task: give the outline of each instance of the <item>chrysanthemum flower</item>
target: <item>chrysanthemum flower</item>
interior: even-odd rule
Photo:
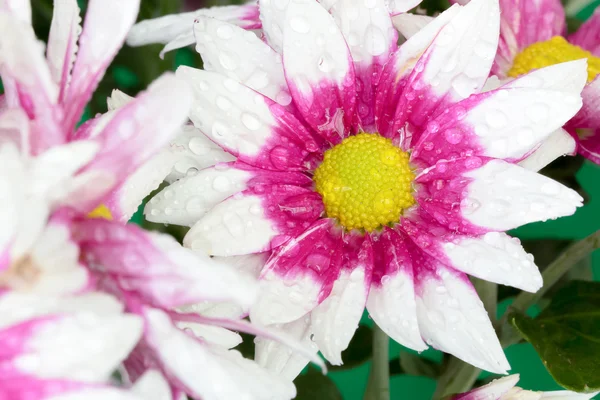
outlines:
[[[167,143],[186,120],[192,101],[191,90],[171,73],[160,78],[145,92],[121,105],[112,97],[114,109],[74,129],[85,105],[136,17],[139,0],[92,0],[88,5],[84,30],[79,27],[79,11],[76,0],[57,1],[45,58],[31,26],[28,2],[0,2],[0,73],[7,92],[0,113],[0,185],[3,205],[0,209],[0,345],[3,349],[0,398],[21,399],[179,399],[183,393],[202,399],[252,399],[291,398],[296,394],[292,383],[263,369],[230,349],[241,342],[241,337],[227,328],[266,335],[298,349],[296,343],[238,320],[256,297],[256,283],[252,280],[182,246],[168,236],[151,233],[118,222],[126,213],[121,205],[138,206],[148,186],[133,187],[129,174],[153,181],[162,173],[137,174],[138,168]],[[218,320],[207,311],[208,302],[229,301],[240,308]],[[131,392],[110,386],[111,373],[125,361],[124,382],[134,384]]]
[[[234,162],[218,164],[176,181],[150,201],[145,210],[148,220],[192,226],[183,244],[224,259],[253,254],[269,259],[259,275],[264,289],[249,315],[257,323],[280,326],[302,339],[312,338],[327,359],[338,365],[366,306],[373,320],[395,341],[421,352],[429,344],[484,369],[504,373],[509,367],[486,313],[466,274],[534,292],[543,284],[538,269],[518,241],[502,232],[524,224],[571,214],[582,203],[578,194],[517,164],[581,108],[580,92],[586,80],[585,61],[576,61],[541,69],[490,92],[482,92],[496,52],[500,21],[497,0],[477,0],[464,7],[455,5],[397,49],[397,35],[383,0],[337,1],[328,11],[316,1],[265,0],[258,5],[267,44],[253,33],[219,20],[198,16],[194,27],[198,48],[207,71],[181,67],[177,75],[188,81],[196,95],[190,118],[210,139],[237,158]],[[264,342],[257,346],[259,362],[294,377],[306,362]],[[200,156],[211,148],[198,145],[206,139],[191,138],[188,147]]]
[[[557,391],[545,392],[524,390],[515,386],[519,379],[519,374],[509,376],[495,380],[486,385],[463,394],[452,396],[447,400],[539,400],[544,399],[567,400],[585,400],[590,399],[598,393],[585,394],[581,394],[569,391]]]
[[[578,152],[595,163],[600,163],[600,78],[600,9],[573,34],[566,36],[565,10],[559,0],[528,1],[500,0],[501,18],[500,40],[491,74],[495,75],[502,79],[510,79],[515,78],[535,69],[577,59],[587,59],[587,84],[582,93],[583,106],[579,113],[564,126],[574,139],[568,142],[557,132],[553,139],[562,142],[559,146],[569,145],[572,153]],[[430,21],[428,17],[405,15],[396,19],[396,23],[403,33],[409,35]],[[465,4],[469,0],[455,0],[456,3]]]

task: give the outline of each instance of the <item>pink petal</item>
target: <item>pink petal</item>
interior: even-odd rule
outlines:
[[[100,171],[107,175],[113,176],[115,180],[114,184],[121,182],[168,142],[187,118],[187,114],[192,102],[191,94],[185,84],[170,74],[165,74],[150,86],[147,92],[140,95],[134,101],[115,111],[109,122],[100,130],[95,139],[101,142],[102,148],[93,161],[85,168],[84,172]],[[114,207],[117,211],[120,204],[106,204],[109,208]],[[98,203],[86,205],[93,209]]]
[[[77,43],[81,29],[80,23],[81,19],[80,14],[80,10],[76,0],[55,1],[53,12],[53,16],[48,41],[46,55],[50,72],[54,81],[60,88],[60,98],[64,97],[70,78],[71,70],[75,61],[77,49]]]
[[[512,160],[520,160],[530,153],[545,139],[569,120],[582,107],[579,94],[585,83],[586,78],[585,61],[581,60],[554,66],[548,71],[538,70],[524,77],[492,91],[474,95],[446,109],[428,123],[425,131],[414,145],[413,160],[421,159],[430,166],[438,159],[450,159],[472,155],[477,155]],[[531,82],[538,78],[542,83],[537,87],[532,87]],[[560,82],[563,75],[571,78],[552,85],[544,82]],[[549,81],[541,81],[542,76],[549,78]]]
[[[413,263],[419,267],[415,269],[415,286],[418,321],[419,329],[426,343],[440,350],[451,354],[477,367],[491,372],[503,374],[510,368],[498,339],[487,314],[475,290],[471,284],[467,276],[443,265],[437,260],[418,250],[411,252]]]
[[[312,165],[311,152],[319,151],[319,146],[300,122],[280,105],[245,86],[223,75],[187,67],[179,67],[177,75],[189,83],[195,91],[195,100],[190,117],[195,125],[226,150],[235,155],[242,161],[258,167],[276,170],[305,170]]]
[[[195,49],[201,54],[204,64],[204,69],[217,72],[241,83],[284,106],[288,106],[292,100],[288,90],[283,71],[281,56],[254,34],[232,24],[208,17],[198,17],[194,23],[194,27],[197,44]]]
[[[340,234],[333,225],[333,220],[323,219],[315,223],[301,235],[281,247],[271,256],[260,277],[262,289],[256,302],[250,310],[251,320],[261,325],[280,324],[287,323],[298,319],[307,314],[328,297],[339,274],[342,261],[342,249],[343,243]]]
[[[232,300],[242,305],[249,305],[253,300],[256,288],[253,282],[229,269],[220,265],[201,253],[195,253],[182,247],[171,236],[154,233],[148,233],[132,225],[123,225],[104,220],[83,220],[76,225],[75,236],[80,245],[84,260],[92,265],[97,265],[100,270],[114,276],[118,284],[127,292],[134,293],[149,303],[160,307],[169,308],[201,302],[207,300]]]
[[[580,26],[578,30],[568,38],[569,42],[591,52],[595,55],[600,57],[600,9],[596,9],[593,15],[589,18],[588,18],[584,24]]]
[[[193,226],[184,239],[184,245],[193,249],[203,250],[211,255],[230,256],[267,251],[275,248],[301,233],[323,214],[323,205],[320,195],[309,189],[291,185],[273,185],[271,186],[259,186],[239,193],[218,204]]]
[[[600,128],[595,130],[586,130],[587,136],[580,140],[578,144],[578,152],[582,155],[596,164],[600,164]]]
[[[333,144],[337,144],[346,136],[352,133],[356,99],[355,76],[352,59],[345,40],[334,20],[321,5],[311,0],[303,0],[298,2],[292,1],[288,3],[283,33],[285,39],[283,43],[283,62],[286,79],[294,102],[309,125],[320,135]]]
[[[154,222],[192,226],[212,208],[229,197],[245,190],[281,184],[288,184],[307,187],[312,187],[312,180],[304,174],[296,172],[278,172],[259,169],[242,163],[221,164],[205,169],[194,175],[183,178],[175,182],[153,197],[146,207],[145,212],[147,219]]]
[[[573,128],[578,128],[593,129],[600,128],[600,74],[591,82],[585,86],[581,94],[583,101],[583,106],[579,112],[575,115],[568,125]]]
[[[342,365],[341,352],[347,348],[354,333],[358,326],[364,310],[371,281],[371,275],[373,268],[373,250],[371,241],[368,237],[355,240],[349,239],[344,248],[344,257],[345,261],[339,275],[334,283],[329,296],[311,312],[311,318],[314,335],[313,339],[326,359],[333,365]]]
[[[91,0],[87,7],[84,28],[81,35],[78,54],[72,72],[71,81],[66,95],[62,98],[65,109],[65,118],[64,123],[67,131],[71,131],[79,120],[84,108],[103,76],[106,69],[123,43],[126,35],[136,19],[139,7],[140,0]]]
[[[411,244],[403,233],[386,228],[377,242],[375,242],[373,279],[367,303],[367,310],[379,327],[398,343],[420,352],[427,348],[421,337],[417,320],[417,311],[415,299],[413,268],[419,268],[412,259],[411,250],[407,245]]]
[[[390,55],[397,47],[398,34],[392,25],[390,16],[386,9],[384,0],[376,0],[369,2],[354,0],[338,0],[330,10],[348,45],[353,60],[356,76],[358,97],[357,102],[358,122],[364,131],[374,131],[374,110],[376,87],[381,72]]]

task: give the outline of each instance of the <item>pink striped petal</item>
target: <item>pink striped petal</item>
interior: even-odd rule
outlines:
[[[37,318],[11,326],[0,331],[0,341],[3,345],[3,377],[25,375],[42,379],[71,379],[87,382],[105,382],[120,363],[132,349],[142,333],[142,322],[138,317],[129,315],[100,316],[85,312],[77,314]]]
[[[569,42],[589,51],[596,56],[600,56],[600,9],[596,9],[593,15],[589,18],[588,18],[584,24],[580,26],[578,30],[568,38]]]
[[[291,381],[297,377],[310,361],[307,357],[297,352],[290,352],[288,347],[276,341],[258,337],[255,340],[255,361],[262,367],[271,372]],[[312,349],[315,355],[319,350],[317,346],[311,339],[312,333],[311,320],[310,316],[305,316],[295,321],[285,324],[273,325],[273,327],[284,332],[304,345],[308,349]]]
[[[343,36],[333,18],[323,7],[313,0],[289,1],[284,22],[283,62],[286,79],[294,102],[309,125],[320,135],[333,144],[339,143],[343,138],[351,133],[356,103],[355,74],[351,56]]]
[[[278,104],[234,80],[219,74],[181,66],[176,74],[189,83],[195,91],[195,100],[190,117],[194,124],[225,149],[236,156],[242,161],[258,167],[276,170],[305,170],[312,165],[311,152],[317,151],[319,147],[310,134],[295,117]]]
[[[186,305],[208,300],[218,301],[231,300],[243,305],[250,305],[255,295],[255,284],[246,277],[237,275],[234,271],[220,265],[201,253],[195,253],[182,247],[171,236],[146,232],[133,225],[124,225],[104,220],[88,220],[79,221],[75,228],[75,237],[79,243],[84,259],[88,264],[95,265],[102,271],[114,276],[118,284],[126,291],[137,294],[148,303],[167,308]]]
[[[187,118],[187,114],[192,102],[191,93],[184,83],[180,81],[171,74],[165,74],[151,85],[148,90],[130,103],[115,111],[111,119],[103,128],[99,128],[99,132],[95,139],[101,142],[101,150],[90,164],[85,168],[84,172],[100,171],[114,178],[116,184],[121,182],[168,142]],[[114,207],[118,213],[120,205],[114,197],[112,202],[106,205],[110,208]],[[95,207],[98,203],[81,206]]]
[[[253,33],[226,22],[212,18],[198,17],[194,23],[194,27],[197,44],[195,49],[201,54],[204,64],[204,69],[217,72],[241,83],[284,106],[288,106],[292,100],[288,90],[283,71],[281,56]]]
[[[539,174],[500,160],[484,160],[478,157],[469,157],[449,162],[441,161],[418,176],[416,182],[422,185],[418,193],[419,206],[441,224],[454,231],[470,234],[483,234],[489,231],[506,231],[528,223],[571,215],[581,204],[582,199],[578,194],[556,182]]]
[[[494,90],[472,96],[445,110],[428,124],[425,131],[414,146],[413,159],[421,159],[427,164],[432,165],[437,159],[449,159],[473,155],[478,155],[511,160],[520,160],[533,151],[536,146],[569,120],[581,108],[581,100],[579,94],[585,84],[586,76],[585,59],[553,66],[549,71],[538,70],[525,77]],[[547,79],[538,87],[532,87],[532,82],[543,77]],[[560,84],[562,75],[571,78],[563,80]]]
[[[288,184],[308,187],[312,187],[312,180],[304,174],[296,172],[278,172],[258,169],[242,163],[221,164],[205,169],[194,175],[186,177],[172,184],[151,199],[145,210],[146,218],[150,221],[188,226],[192,226],[212,208],[229,197],[245,190],[280,184]]]
[[[373,268],[373,250],[370,238],[363,238],[349,239],[344,248],[344,264],[339,275],[333,284],[331,292],[328,297],[311,312],[312,327],[314,334],[313,339],[326,359],[333,365],[339,365],[343,363],[341,352],[347,348],[353,335],[358,326],[364,310],[371,281],[371,276]]]
[[[54,81],[60,88],[60,100],[64,96],[71,77],[71,70],[75,61],[77,50],[77,42],[81,31],[80,18],[80,10],[76,0],[64,0],[54,2],[53,15],[48,41],[46,56],[51,75]]]
[[[411,253],[406,244],[410,242],[403,233],[386,228],[377,242],[375,242],[373,279],[367,303],[367,310],[379,327],[398,343],[415,350],[422,351],[427,348],[421,337],[417,320],[417,311],[415,299],[414,280],[413,268],[418,268],[411,259]]]
[[[203,250],[211,255],[224,256],[262,252],[274,249],[302,232],[324,212],[321,196],[309,189],[291,185],[274,185],[265,187],[257,187],[239,193],[217,205],[193,226],[184,239],[184,245],[193,249]]]
[[[389,138],[396,138],[403,125],[395,123],[395,116],[397,112],[399,102],[402,101],[402,94],[408,82],[408,78],[421,56],[434,40],[442,28],[452,20],[460,10],[460,6],[453,6],[441,14],[416,34],[410,38],[395,52],[391,56],[384,68],[377,84],[377,91],[375,107],[375,111],[377,126],[377,132]]]
[[[71,82],[62,102],[65,108],[65,118],[64,122],[67,132],[71,131],[79,120],[84,108],[103,76],[107,67],[124,42],[126,34],[133,24],[138,12],[140,0],[90,0],[87,6],[84,28],[81,35],[78,53],[72,72]]]
[[[271,256],[260,277],[262,289],[256,302],[251,309],[250,314],[252,321],[261,325],[282,324],[294,321],[302,317],[311,311],[328,297],[339,274],[342,261],[342,248],[343,244],[341,234],[333,225],[333,220],[327,219],[321,219],[299,236],[281,247]]]
[[[428,344],[440,350],[451,354],[479,368],[496,373],[505,374],[510,367],[485,309],[467,276],[443,265],[439,261],[416,249],[411,252],[411,257],[415,266],[415,285],[418,323],[421,334]]]

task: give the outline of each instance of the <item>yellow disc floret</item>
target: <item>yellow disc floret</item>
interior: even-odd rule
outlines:
[[[512,67],[507,74],[511,77],[517,77],[526,73],[532,70],[553,65],[564,62],[586,58],[588,63],[588,82],[591,82],[600,72],[600,58],[593,56],[590,52],[569,43],[562,36],[556,36],[548,40],[532,44],[515,57]]]
[[[409,167],[409,158],[408,154],[392,144],[392,141],[377,134],[362,133],[345,139],[342,143],[325,152],[323,163],[315,170],[314,180],[317,192],[322,196],[327,216],[338,220],[346,230],[363,229],[370,232],[382,226],[398,221],[403,210],[413,205],[415,201],[412,195],[412,183],[414,175]]]
[[[98,218],[103,219],[112,220],[113,218],[112,214],[109,208],[102,204],[101,204],[93,210],[88,214],[88,218]]]

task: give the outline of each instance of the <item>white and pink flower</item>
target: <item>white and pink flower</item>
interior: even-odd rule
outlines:
[[[533,292],[543,284],[538,269],[518,241],[503,232],[524,224],[572,214],[582,201],[575,192],[520,166],[546,138],[579,111],[586,77],[585,61],[565,63],[536,71],[490,91],[483,92],[496,52],[500,23],[497,0],[476,0],[466,6],[454,5],[397,49],[397,36],[384,0],[339,0],[327,8],[311,0],[270,0],[258,2],[266,42],[236,25],[199,15],[193,29],[206,70],[181,67],[176,74],[194,89],[195,99],[190,116],[198,130],[178,142],[199,160],[219,145],[233,160],[196,171],[195,167],[147,203],[145,214],[151,221],[191,226],[183,244],[224,260],[250,256],[252,270],[267,260],[259,274],[263,289],[249,313],[253,322],[280,327],[321,351],[330,362],[338,365],[366,306],[374,321],[393,339],[420,352],[431,345],[484,369],[504,374],[510,368],[487,315],[466,274]],[[257,361],[293,379],[306,363],[306,358],[290,354],[268,340],[257,345]]]

